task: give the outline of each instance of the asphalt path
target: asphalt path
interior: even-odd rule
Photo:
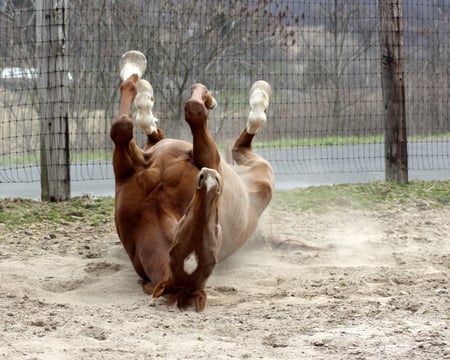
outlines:
[[[276,190],[285,190],[315,186],[348,183],[362,183],[384,179],[383,144],[362,144],[356,145],[263,149],[257,151],[271,163],[276,173]],[[450,140],[432,142],[416,142],[408,144],[409,180],[450,180]],[[96,196],[109,196],[114,195],[114,184],[112,167],[109,161],[98,161],[80,164],[72,164],[71,169],[71,196],[87,195]],[[0,198],[21,198],[40,199],[39,166],[34,166],[12,168],[0,167]]]

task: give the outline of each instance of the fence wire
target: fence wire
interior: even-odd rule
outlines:
[[[202,82],[211,90],[218,102],[218,108],[210,113],[209,129],[224,152],[245,126],[248,113],[248,91],[254,81],[264,79],[272,84],[274,95],[268,112],[268,121],[257,137],[256,150],[269,159],[278,174],[326,174],[332,172],[378,172],[384,170],[384,141],[383,108],[380,78],[380,47],[377,28],[379,23],[377,0],[318,0],[302,1],[232,0],[211,2],[207,0],[161,0],[93,1],[71,0],[68,6],[68,70],[64,84],[68,89],[71,180],[108,179],[112,177],[111,163],[112,143],[109,138],[110,125],[118,110],[120,81],[118,67],[120,57],[126,50],[141,50],[148,58],[148,68],[144,78],[152,83],[155,94],[154,112],[167,136],[190,140],[190,134],[183,118],[183,102],[189,97],[192,84]],[[403,0],[407,128],[409,170],[441,170],[450,168],[450,88],[450,29],[449,24],[450,6],[449,1]],[[40,94],[39,45],[40,30],[35,19],[40,16],[30,1],[0,1],[0,182],[33,182],[40,180],[41,137],[43,120],[40,115],[45,104]],[[136,141],[144,145],[144,135],[136,128]]]

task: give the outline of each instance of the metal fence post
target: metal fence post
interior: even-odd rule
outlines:
[[[39,113],[40,117],[41,199],[45,201],[62,201],[70,197],[70,167],[68,113],[69,95],[68,86],[69,79],[67,49],[68,9],[68,0],[36,0],[36,22],[37,62],[39,71],[38,90],[40,105]]]
[[[386,181],[392,181],[400,183],[408,183],[408,166],[407,145],[406,122],[405,92],[404,83],[404,50],[403,31],[402,0],[378,0],[380,18],[379,35],[381,51],[381,81],[383,97],[385,136],[385,177]]]

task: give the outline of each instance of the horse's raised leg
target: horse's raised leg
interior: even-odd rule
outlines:
[[[164,135],[162,131],[158,126],[158,119],[153,115],[152,111],[154,103],[154,95],[152,86],[147,80],[141,79],[137,82],[137,93],[134,102],[136,109],[136,121],[138,125],[144,132],[147,136],[147,142],[144,151],[148,150],[152,146],[160,140],[164,138]]]
[[[266,81],[256,81],[253,85],[250,91],[249,103],[250,105],[250,112],[248,118],[247,126],[235,142],[232,151],[232,156],[235,163],[242,166],[240,170],[240,175],[249,190],[249,195],[258,217],[270,201],[274,185],[274,176],[272,168],[268,162],[260,156],[252,151],[252,140],[259,129],[267,120],[267,111],[272,94],[271,86]]]
[[[204,288],[208,279],[217,263],[217,254],[221,241],[221,229],[218,219],[218,203],[222,188],[222,177],[215,169],[203,168],[199,174],[195,193],[185,214],[176,227],[174,242],[169,252],[171,274],[168,279],[157,284],[153,292],[154,298],[165,294],[169,294],[168,302],[177,304],[180,309],[195,305],[197,311],[202,311],[206,305],[207,296]]]
[[[171,275],[165,280],[156,285],[153,292],[155,298],[169,293],[168,303],[177,303],[178,307],[185,308],[193,304],[197,311],[202,311],[206,304],[207,297],[204,289],[207,280],[217,263],[217,254],[221,241],[221,231],[218,219],[218,203],[222,188],[222,179],[220,165],[220,156],[214,141],[207,128],[208,110],[213,108],[216,104],[214,99],[204,85],[196,84],[193,88],[191,98],[185,102],[185,118],[191,129],[193,137],[193,158],[200,171],[198,175],[196,189],[192,199],[184,215],[177,224],[174,242],[169,252]]]
[[[272,94],[271,86],[266,82],[261,80],[256,82],[255,82],[250,90],[250,96],[249,100],[250,108],[250,112],[248,118],[247,126],[235,142],[233,149],[233,159],[240,165],[245,159],[245,155],[252,150],[252,141],[259,128],[267,121],[267,111]]]
[[[118,115],[113,122],[110,131],[110,136],[115,145],[113,156],[113,165],[116,181],[120,182],[136,171],[141,166],[145,163],[144,157],[142,151],[136,144],[133,139],[133,122],[131,118],[131,112],[132,104],[137,92],[136,83],[139,76],[135,74],[123,82],[120,87],[121,99]]]
[[[195,84],[192,89],[192,97],[186,101],[184,109],[185,109],[185,119],[190,127],[193,137],[193,157],[195,162],[199,169],[205,167],[215,169],[217,170],[220,162],[220,155],[213,139],[209,132],[207,125],[208,115],[208,110],[213,108],[217,105],[215,100],[205,86],[201,84]]]

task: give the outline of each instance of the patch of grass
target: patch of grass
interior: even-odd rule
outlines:
[[[72,163],[81,162],[88,162],[98,160],[108,160],[108,161],[112,160],[112,151],[107,152],[103,151],[93,151],[89,152],[72,152],[70,153],[71,161]]]
[[[0,223],[5,224],[7,228],[12,229],[25,228],[32,224],[38,226],[47,227],[50,225],[58,225],[75,222],[82,222],[88,225],[93,226],[112,221],[114,209],[114,199],[111,197],[106,197],[94,199],[86,197],[77,197],[65,202],[51,203],[41,202],[24,199],[4,199],[0,200]]]
[[[39,164],[40,162],[40,157],[38,153],[39,152],[31,152],[21,156],[1,156],[0,159],[0,166],[5,166],[20,165]]]
[[[35,151],[30,151],[29,153],[19,156],[0,156],[0,166],[25,165],[34,165],[32,164],[40,165],[40,155],[39,150]],[[71,163],[78,163],[94,161],[99,160],[103,160],[112,161],[112,152],[102,151],[78,152],[72,151],[70,154],[70,159]]]
[[[276,209],[291,211],[307,211],[311,210],[320,213],[324,213],[334,208],[375,209],[379,206],[389,206],[393,208],[426,207],[438,208],[450,205],[450,181],[437,181],[431,182],[415,181],[405,185],[391,183],[379,182],[313,187],[288,191],[275,191],[271,205]],[[0,199],[0,224],[5,224],[8,229],[24,229],[31,225],[46,227],[68,223],[80,222],[93,226],[112,221],[114,210],[114,198],[110,197],[95,198],[77,197],[65,202],[55,203],[50,203],[21,199]]]
[[[316,137],[294,138],[290,139],[286,138],[263,142],[256,141],[252,144],[254,148],[274,148],[295,147],[318,146],[344,145],[365,144],[372,144],[381,143],[385,140],[383,135],[372,135],[370,136],[328,136]]]
[[[297,147],[320,146],[347,145],[370,144],[380,144],[384,143],[384,134],[373,134],[375,135],[361,136],[325,136],[315,137],[293,138],[284,138],[262,142],[256,141],[252,144],[254,148],[282,148]],[[450,131],[449,133],[430,135],[423,135],[411,136],[408,138],[408,142],[421,141],[436,141],[450,139]]]
[[[324,212],[333,207],[347,207],[357,209],[375,209],[379,206],[387,203],[393,206],[429,206],[437,208],[450,205],[450,181],[437,181],[431,182],[419,181],[415,181],[405,185],[387,182],[376,182],[356,184],[345,184],[341,185],[313,187],[288,191],[276,191],[272,202],[275,207],[300,209],[306,211],[311,209],[318,212]]]

